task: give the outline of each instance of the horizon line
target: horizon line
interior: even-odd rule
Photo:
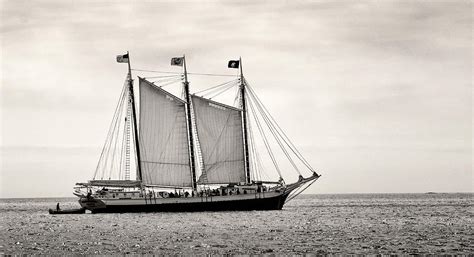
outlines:
[[[360,193],[303,193],[300,195],[366,195],[375,194],[373,195],[380,194],[412,194],[474,194],[474,192],[444,192],[429,191],[425,192],[395,192],[397,193],[391,192],[382,192]],[[0,200],[15,199],[38,199],[57,198],[73,198],[76,196],[47,196],[41,197],[0,197]]]

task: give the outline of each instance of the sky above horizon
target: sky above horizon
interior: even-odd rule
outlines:
[[[245,76],[280,125],[306,158],[323,176],[306,193],[473,192],[472,163],[473,94],[472,51],[472,1],[178,1],[14,1],[0,0],[0,79],[1,168],[0,175],[0,197],[70,196],[75,182],[82,182],[92,178],[115,106],[126,74],[126,65],[115,63],[115,56],[130,50],[132,69],[177,70],[169,66],[171,57],[187,54],[188,72],[237,74],[226,67],[228,60],[242,56]],[[230,79],[190,76],[191,88],[195,92]]]

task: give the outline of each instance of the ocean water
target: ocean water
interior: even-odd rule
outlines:
[[[48,215],[48,208],[55,208],[56,203],[60,202],[62,209],[79,207],[73,198],[0,199],[0,254],[197,254],[401,254],[474,254],[473,207],[473,194],[461,194],[349,194],[327,195],[302,195],[286,204],[282,211],[218,212],[184,213],[89,214],[69,215]]]

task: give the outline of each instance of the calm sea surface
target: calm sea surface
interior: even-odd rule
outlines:
[[[79,207],[73,198],[0,199],[0,254],[105,254],[120,253],[199,254],[259,254],[264,253],[287,254],[372,254],[376,253],[433,254],[474,254],[473,205],[473,194],[340,194],[336,195],[302,195],[290,202],[280,211],[222,212],[183,213],[94,214],[68,215],[49,215],[47,211],[59,201],[63,209]]]

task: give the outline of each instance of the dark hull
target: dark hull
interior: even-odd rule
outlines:
[[[289,194],[282,194],[275,197],[229,201],[202,202],[186,203],[155,204],[127,205],[109,205],[104,208],[91,209],[91,213],[116,213],[139,212],[190,212],[213,211],[239,211],[262,210],[281,210]]]
[[[84,214],[86,209],[85,208],[82,208],[78,209],[62,210],[57,210],[49,209],[49,214]]]

